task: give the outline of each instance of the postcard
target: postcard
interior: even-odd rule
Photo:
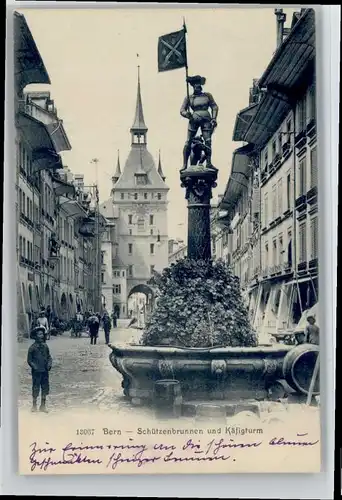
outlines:
[[[18,9],[14,14],[14,60],[16,156],[17,326],[19,469],[20,475],[226,473],[319,473],[321,465],[320,404],[320,322],[318,292],[318,165],[317,161],[315,12],[312,8],[226,7],[156,7]]]

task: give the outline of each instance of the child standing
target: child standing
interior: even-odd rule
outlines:
[[[49,393],[49,374],[52,364],[52,360],[49,349],[46,343],[46,331],[44,326],[38,326],[32,331],[35,341],[29,348],[28,351],[27,360],[28,364],[31,368],[32,378],[32,396],[33,400],[32,411],[37,412],[37,400],[41,390],[41,403],[39,411],[47,413],[46,406],[46,397]]]

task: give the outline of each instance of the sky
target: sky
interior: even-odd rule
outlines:
[[[168,233],[170,238],[179,237],[186,240],[187,222],[187,210],[184,190],[180,187],[179,170],[182,166],[182,152],[187,133],[187,121],[178,113],[186,93],[185,68],[158,74],[157,61],[157,45],[159,36],[181,29],[184,16],[187,27],[187,43],[189,75],[200,74],[206,77],[204,89],[212,93],[219,107],[218,126],[213,136],[213,163],[219,170],[218,186],[213,194],[213,202],[224,191],[229,177],[232,153],[241,144],[233,142],[232,137],[236,114],[248,104],[249,91],[253,78],[260,78],[276,49],[276,20],[273,8],[230,8],[226,6],[205,8],[196,6],[195,8],[169,8],[44,9],[18,9],[25,17],[42,57],[51,81],[51,85],[30,85],[25,90],[49,90],[54,101],[72,147],[71,151],[62,153],[64,165],[69,167],[73,173],[84,173],[86,185],[96,182],[96,173],[91,160],[98,157],[98,181],[101,201],[108,199],[112,185],[111,178],[115,170],[118,149],[122,168],[130,150],[131,138],[129,130],[133,123],[137,89],[137,67],[139,63],[144,116],[148,128],[147,145],[157,164],[160,148],[163,170],[170,190],[168,196]],[[283,9],[287,16],[286,26],[290,25],[293,9]]]

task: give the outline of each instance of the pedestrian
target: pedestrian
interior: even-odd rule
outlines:
[[[100,323],[97,315],[93,314],[88,319],[88,324],[91,342],[90,343],[95,345],[97,340],[99,328],[99,323]]]
[[[38,326],[33,330],[32,335],[35,340],[28,349],[27,362],[31,369],[32,379],[32,396],[33,400],[32,407],[32,412],[37,412],[37,400],[41,390],[41,403],[39,411],[47,413],[46,406],[46,397],[49,393],[49,371],[51,370],[52,360],[49,349],[46,343],[46,331],[44,326]]]
[[[39,314],[37,321],[37,326],[42,326],[45,328],[46,340],[49,340],[50,338],[49,323],[45,313],[44,309],[42,309]]]
[[[310,315],[307,318],[307,320],[308,324],[305,329],[305,334],[306,342],[312,344],[319,345],[319,328],[316,324],[316,320],[314,316]]]
[[[111,327],[111,321],[109,316],[107,312],[106,312],[103,317],[102,321],[105,335],[105,342],[108,346],[109,342],[109,339]]]
[[[115,308],[114,308],[112,316],[113,322],[113,327],[116,328],[117,328],[117,312]]]

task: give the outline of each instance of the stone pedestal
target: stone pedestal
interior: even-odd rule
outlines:
[[[186,190],[186,198],[188,201],[188,239],[187,254],[188,258],[195,260],[211,260],[211,254],[210,217],[210,201],[212,197],[212,188],[216,186],[217,174],[217,170],[200,166],[191,166],[186,169],[181,171],[180,176],[181,184]]]

